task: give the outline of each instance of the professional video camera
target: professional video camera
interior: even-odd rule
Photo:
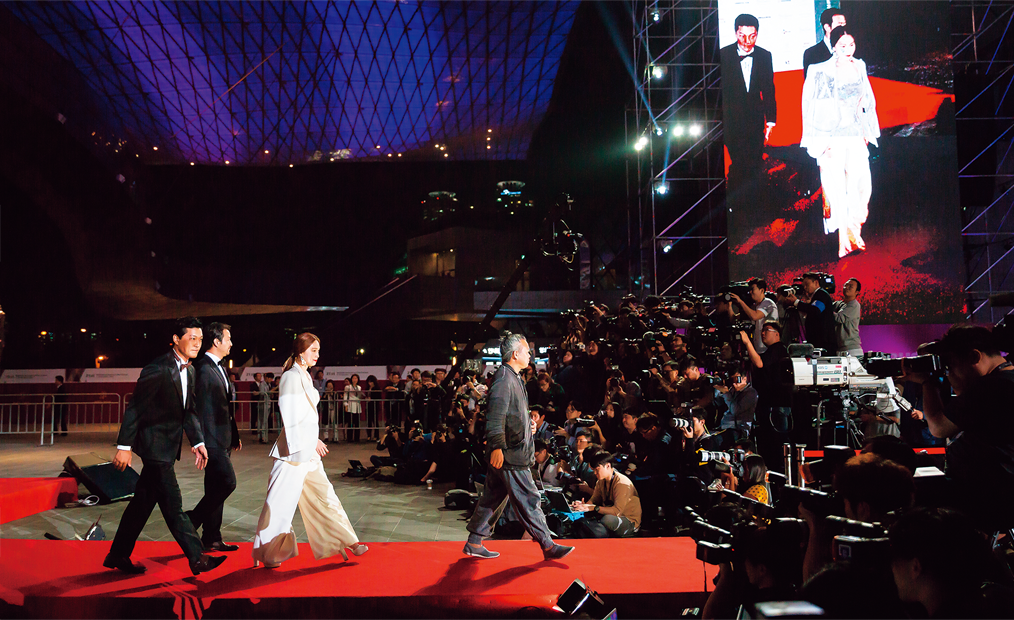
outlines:
[[[826,517],[830,515],[844,513],[842,502],[835,495],[810,488],[803,488],[798,486],[785,484],[781,492],[781,497],[777,506],[778,512],[782,514],[798,514],[798,506],[802,506],[819,517]]]
[[[871,523],[847,519],[843,517],[833,516],[826,517],[826,522],[834,535],[832,550],[835,561],[852,562],[874,567],[884,567],[889,566],[891,556],[887,529],[879,523]]]

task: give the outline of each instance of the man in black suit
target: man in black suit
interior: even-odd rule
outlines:
[[[805,315],[805,342],[812,344],[816,348],[823,349],[829,356],[837,353],[837,341],[834,330],[834,312],[833,301],[827,291],[821,287],[822,274],[810,272],[803,275],[802,281],[805,292],[808,298],[806,302],[797,299],[794,292],[789,295],[788,300],[797,309]]]
[[[725,145],[728,149],[731,162],[728,181],[730,194],[740,191],[755,193],[748,185],[757,178],[761,171],[763,148],[776,122],[776,107],[772,57],[770,52],[756,45],[759,23],[756,17],[748,14],[741,14],[735,20],[737,43],[722,48],[720,52],[723,92],[723,121]]]
[[[822,39],[804,52],[803,61],[804,78],[806,77],[809,65],[816,64],[829,60],[832,55],[832,48],[830,42],[830,32],[836,27],[846,25],[846,19],[840,8],[828,8],[822,12],[820,19],[822,26],[824,35]]]
[[[234,416],[235,388],[223,365],[223,359],[230,354],[232,343],[230,325],[214,322],[207,325],[207,333],[212,342],[210,348],[193,363],[196,373],[196,411],[199,416],[208,454],[208,460],[204,479],[205,495],[193,510],[187,513],[195,529],[203,528],[202,541],[206,551],[235,551],[239,546],[226,543],[222,540],[221,529],[223,517],[224,502],[236,488],[236,477],[231,461],[231,449],[241,450],[242,446]]]
[[[169,529],[189,560],[190,568],[194,575],[216,568],[225,560],[225,556],[213,557],[204,555],[202,545],[191,522],[184,514],[181,494],[174,470],[174,462],[180,459],[184,430],[190,440],[198,469],[204,469],[208,457],[200,424],[194,409],[196,379],[190,361],[198,355],[203,337],[200,321],[187,316],[177,322],[172,349],[154,360],[143,369],[123,418],[117,440],[117,452],[112,462],[117,470],[123,471],[130,466],[133,450],[143,459],[143,465],[134,494],[122,516],[110,550],[102,565],[132,574],[143,573],[147,568],[130,560],[135,543],[156,504],[160,509]]]

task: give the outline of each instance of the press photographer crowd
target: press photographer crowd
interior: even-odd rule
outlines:
[[[940,340],[921,346],[918,357],[895,358],[863,351],[859,336],[861,282],[850,278],[835,301],[834,279],[826,274],[811,273],[771,291],[762,279],[732,283],[710,299],[686,289],[675,299],[625,297],[617,309],[593,304],[564,314],[564,334],[549,350],[547,367],[522,369],[536,439],[533,472],[550,528],[559,537],[691,536],[701,561],[720,567],[702,617],[735,617],[742,609],[756,617],[767,615],[778,601],[809,601],[829,617],[1008,617],[1014,607],[1011,540],[1014,521],[1014,369],[1002,353],[1014,350],[1014,340],[1007,327],[953,326]],[[456,488],[445,496],[446,505],[470,509],[485,478],[484,407],[492,373],[465,372],[452,377],[415,371],[404,381],[392,375],[381,400],[389,425],[379,438],[372,468],[354,468],[349,475],[367,475],[409,484],[453,480]],[[520,537],[523,530],[508,502],[496,526],[497,537]],[[945,459],[920,450],[946,445]],[[821,459],[807,459],[805,447],[823,450]]]

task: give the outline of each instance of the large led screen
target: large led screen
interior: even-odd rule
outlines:
[[[813,0],[719,0],[719,17],[731,278],[764,277],[772,288],[810,270],[831,273],[839,284],[852,277],[860,279],[863,323],[942,323],[957,320],[963,304],[962,281],[964,272],[961,243],[948,2],[844,2],[825,15],[827,3]]]

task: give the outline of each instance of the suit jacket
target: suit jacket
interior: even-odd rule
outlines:
[[[772,54],[757,45],[754,49],[749,93],[744,82],[736,43],[720,49],[723,95],[723,123],[726,142],[738,139],[747,134],[761,132],[767,122],[776,122],[777,111],[773,78]]]
[[[174,352],[170,350],[144,367],[136,384],[133,395],[124,413],[117,439],[117,445],[131,446],[132,451],[145,460],[168,462],[180,459],[184,430],[192,446],[205,441],[195,409],[195,398],[196,376],[193,367],[188,368],[188,397],[184,408],[182,385]]]
[[[498,449],[503,450],[504,460],[503,467],[507,469],[523,469],[531,467],[534,463],[534,438],[532,434],[527,392],[523,381],[513,369],[504,364],[497,370],[488,394],[488,406],[486,432],[487,458],[489,452]]]
[[[319,393],[314,386],[308,373],[296,365],[281,375],[279,387],[279,409],[282,421],[282,427],[279,436],[270,452],[270,456],[277,459],[298,462],[309,462],[320,458],[315,450],[319,436],[318,413]]]
[[[217,363],[205,354],[201,354],[194,362],[197,382],[196,401],[196,411],[201,421],[203,434],[209,451],[213,449],[225,451],[239,447],[239,436],[234,413],[234,403],[235,389],[231,381],[227,381]]]
[[[830,59],[832,55],[830,50],[822,38],[813,46],[804,51],[803,60],[804,79],[807,75],[808,69],[810,65],[824,62]]]

